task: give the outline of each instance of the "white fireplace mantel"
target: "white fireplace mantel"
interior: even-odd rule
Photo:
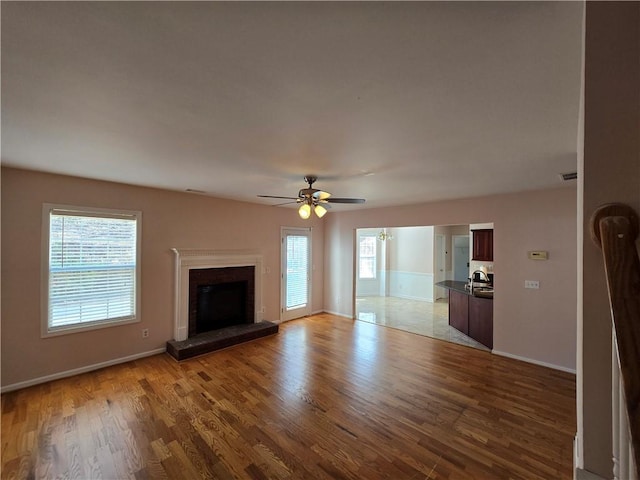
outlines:
[[[179,341],[186,340],[188,336],[189,302],[189,270],[196,269],[253,266],[255,277],[255,300],[254,323],[262,321],[262,286],[263,260],[261,254],[251,251],[227,251],[200,249],[187,249],[171,248],[175,255],[175,302],[174,325],[174,340]]]

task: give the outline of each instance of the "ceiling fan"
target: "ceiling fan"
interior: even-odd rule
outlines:
[[[316,176],[308,175],[303,178],[309,187],[299,190],[297,197],[291,197],[264,195],[256,195],[262,198],[270,198],[291,200],[293,201],[278,204],[274,206],[296,203],[301,204],[298,212],[301,218],[308,219],[311,215],[312,208],[316,215],[320,218],[324,216],[330,207],[329,203],[357,204],[364,203],[366,199],[354,198],[341,198],[331,197],[331,193],[313,188],[312,186],[317,180]]]

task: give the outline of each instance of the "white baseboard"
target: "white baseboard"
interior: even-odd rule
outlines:
[[[274,323],[278,325],[291,321],[295,320],[299,320],[307,317],[324,313],[326,312],[323,310],[315,310],[310,313],[310,314],[295,318],[285,320],[281,319],[276,320],[272,320],[272,323]]]
[[[560,366],[553,364],[516,355],[505,352],[498,351],[494,349],[491,353],[501,356],[518,360],[546,367],[565,372],[569,373],[576,374],[576,370],[565,367]]]
[[[166,347],[162,347],[151,351],[141,353],[82,367],[53,374],[1,387],[0,393],[5,393],[56,380],[84,373],[119,364],[166,352]]]
[[[353,315],[350,315],[342,313],[327,310],[323,310],[322,314],[323,313],[325,313],[341,317],[347,318],[352,320],[354,319]]]

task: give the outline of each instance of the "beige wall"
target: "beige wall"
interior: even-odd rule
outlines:
[[[606,478],[611,478],[612,467],[611,456],[611,320],[601,253],[589,238],[589,218],[596,208],[604,203],[619,202],[629,204],[640,214],[640,2],[586,2],[584,85],[584,142],[579,171],[583,192],[580,199],[580,226],[584,233],[580,241],[582,269],[578,279],[580,304],[578,309],[579,339],[582,339],[578,362],[578,466]]]
[[[353,246],[355,229],[380,225],[390,226],[467,224],[490,221],[494,223],[494,269],[496,276],[494,307],[494,350],[566,369],[575,369],[576,347],[576,188],[570,186],[565,188],[381,209],[366,209],[332,214],[325,217],[325,310],[349,316],[353,315]],[[532,261],[527,258],[528,250],[548,250],[550,257],[548,261]],[[540,290],[524,290],[524,280],[540,280]]]
[[[312,311],[323,309],[323,224],[320,220],[302,221],[294,209],[278,208],[212,198],[204,196],[2,168],[2,286],[2,349],[1,353],[2,385],[6,386],[162,348],[173,336],[173,260],[172,247],[229,250],[256,250],[262,253],[265,267],[270,267],[270,274],[263,275],[263,301],[266,320],[279,320],[280,290],[280,226],[313,226],[313,274]],[[43,339],[40,335],[40,307],[41,217],[43,202],[136,210],[143,211],[142,242],[142,322],[133,324]],[[149,339],[141,339],[141,328],[150,328]]]
[[[389,230],[395,238],[387,243],[389,253],[389,259],[388,270],[392,270],[404,272],[426,273],[433,274],[433,236],[434,228],[430,226],[395,228]]]

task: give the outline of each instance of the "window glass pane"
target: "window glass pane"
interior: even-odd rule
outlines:
[[[360,278],[375,278],[374,264],[373,259],[369,258],[361,258],[360,263]]]
[[[49,290],[48,323],[50,328],[95,322],[132,319],[136,316],[137,218],[118,218],[64,214],[53,211],[50,215],[49,250]]]
[[[377,245],[375,236],[361,236],[359,240],[359,278],[364,279],[376,279],[376,251]]]
[[[287,269],[286,282],[286,308],[288,309],[306,306],[308,299],[308,240],[307,236],[286,235],[286,242],[287,253],[286,264]]]

